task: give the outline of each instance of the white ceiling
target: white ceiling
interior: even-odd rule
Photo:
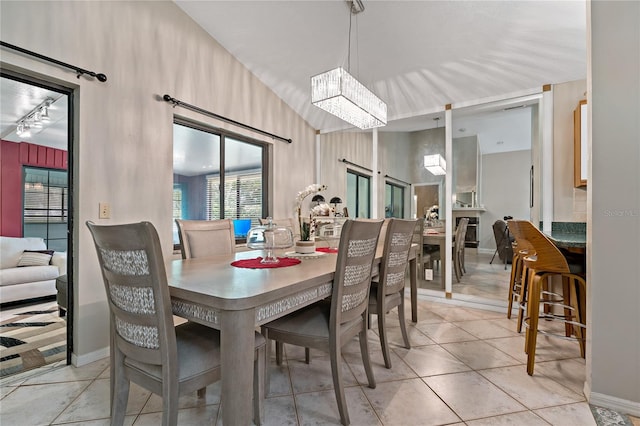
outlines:
[[[544,84],[554,84],[586,78],[586,4],[584,0],[546,1],[364,1],[365,11],[353,16],[350,72],[388,104],[389,124],[379,131],[411,131],[445,125],[443,119],[436,123],[434,117],[444,118],[443,109],[447,103],[457,107],[513,97],[520,94],[539,92]],[[335,67],[348,65],[349,4],[343,0],[307,1],[213,1],[173,0],[196,22],[315,128],[324,132],[348,128],[348,124],[310,104],[310,77]],[[511,114],[504,112],[502,121],[495,116],[490,126],[478,120],[465,121],[469,116],[454,118],[454,129],[467,128],[466,135],[500,126],[513,127]],[[495,145],[500,139],[509,147],[514,131],[505,129],[483,138]],[[520,118],[526,112],[513,110]],[[501,111],[505,106],[503,102],[496,110]],[[465,136],[454,131],[454,137]]]
[[[586,5],[584,0],[546,1],[364,1],[365,11],[353,16],[351,72],[388,104],[389,124],[378,131],[417,131],[444,125],[444,104],[454,105],[453,137],[477,135],[483,153],[527,149],[530,138],[530,107],[503,111],[511,106],[536,104],[536,99],[507,100],[521,95],[538,92],[543,84],[554,84],[586,78]],[[310,104],[310,76],[338,66],[347,67],[349,8],[345,0],[305,1],[195,1],[175,0],[176,4],[316,129],[325,132],[352,128],[348,124]],[[19,141],[14,131],[16,122],[48,96],[60,94],[3,78],[0,87],[0,133],[3,139]],[[66,96],[62,96],[54,105],[62,114],[47,128],[30,138],[29,142],[62,148],[66,147]],[[458,108],[498,100],[482,110]]]

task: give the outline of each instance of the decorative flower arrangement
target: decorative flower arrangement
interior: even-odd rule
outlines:
[[[297,194],[295,208],[300,227],[301,241],[310,241],[315,229],[314,225],[313,212],[309,213],[309,222],[305,222],[303,218],[301,209],[303,200],[310,195],[327,189],[327,186],[322,184],[311,184]]]
[[[435,220],[439,219],[439,206],[437,205],[432,205],[428,210],[426,215],[426,219],[431,220]]]

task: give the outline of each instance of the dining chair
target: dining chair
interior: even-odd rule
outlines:
[[[462,276],[465,273],[464,264],[465,237],[469,219],[465,217],[460,219],[458,224],[456,228],[455,237],[453,248],[453,256],[452,256],[455,275],[458,283],[459,283]]]
[[[110,365],[111,425],[123,425],[131,381],[162,397],[162,425],[177,425],[178,399],[182,395],[201,390],[221,378],[220,353],[220,334],[217,330],[192,322],[174,326],[170,297],[162,251],[156,229],[148,222],[109,226],[100,226],[86,222],[94,241],[105,287],[110,314]],[[264,393],[265,338],[260,334],[255,332],[254,397],[254,421],[260,425]],[[205,393],[198,392],[199,397]]]
[[[181,249],[182,258],[186,259],[211,256],[215,255],[235,253],[236,247],[233,220],[229,219],[211,220],[186,220],[176,219]]]
[[[424,220],[421,218],[416,221],[416,225],[414,231],[412,243],[419,245],[416,251],[416,264],[418,269],[417,273],[419,279],[425,279],[425,265],[430,259],[429,254],[425,253],[423,242],[424,226]]]
[[[583,266],[579,264],[568,263],[566,258],[553,242],[529,221],[521,221],[518,226],[525,239],[531,243],[535,250],[535,254],[525,256],[523,260],[529,271],[529,284],[527,310],[527,315],[524,319],[524,324],[526,328],[525,345],[525,351],[527,355],[527,373],[533,376],[534,369],[536,346],[538,333],[560,337],[566,339],[570,338],[578,341],[581,357],[585,358],[586,318],[586,283]],[[555,276],[562,277],[562,293],[553,292],[551,279]],[[550,321],[559,321],[564,324],[565,333],[561,334],[549,327]],[[544,306],[549,306],[549,309],[539,310]]]
[[[399,324],[405,348],[410,349],[410,343],[406,328],[404,311],[405,301],[404,295],[407,265],[415,228],[418,221],[410,220],[390,219],[387,226],[384,243],[383,255],[379,275],[373,279],[369,296],[369,317],[372,313],[377,315],[378,329],[385,365],[389,370],[392,366],[390,356],[389,344],[386,329],[386,314],[397,306]]]
[[[367,333],[367,314],[373,262],[376,252],[382,221],[366,220],[346,220],[343,225],[338,251],[330,301],[321,301],[268,323],[262,326],[262,331],[267,341],[267,359],[270,359],[270,340],[329,352],[335,394],[342,425],[348,425],[350,421],[344,391],[341,363],[341,348],[348,343],[355,335],[359,336],[361,354],[370,389],[376,386],[369,356]]]

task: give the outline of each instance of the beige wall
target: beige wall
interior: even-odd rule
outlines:
[[[553,137],[554,177],[553,181],[554,189],[553,203],[554,209],[553,215],[554,221],[565,222],[586,222],[586,188],[574,188],[573,180],[574,172],[573,162],[574,156],[574,129],[573,112],[580,100],[586,99],[586,79],[553,85],[553,120],[554,124]]]
[[[92,357],[108,355],[104,350],[108,344],[108,319],[104,290],[92,241],[84,224],[88,219],[100,224],[114,224],[145,220],[150,221],[158,228],[165,255],[171,254],[172,138],[172,121],[175,114],[239,132],[273,144],[273,213],[275,217],[290,215],[297,192],[315,180],[315,131],[188,17],[172,2],[109,2],[47,2],[2,2],[0,38],[4,41],[80,67],[105,73],[109,81],[102,83],[84,78],[77,79],[75,73],[2,49],[3,65],[59,82],[75,89],[76,124],[74,153],[75,191],[74,259],[76,310],[74,325],[75,356],[80,363],[91,361]],[[241,122],[293,139],[291,144],[265,138],[168,104],[157,99],[166,93],[189,103]],[[98,202],[111,203],[111,220],[98,220]]]
[[[529,174],[531,163],[531,150],[524,150],[502,153],[482,155],[482,202],[486,208],[485,212],[480,215],[480,248],[495,250],[496,245],[492,225],[498,219],[502,220],[506,216],[512,216],[516,219],[529,220],[530,190],[530,181]]]
[[[624,412],[640,415],[640,244],[640,101],[640,2],[611,2],[591,1],[588,46],[588,76],[589,98],[591,163],[588,175],[588,231],[587,312],[588,317],[587,394],[592,404],[616,407]]]

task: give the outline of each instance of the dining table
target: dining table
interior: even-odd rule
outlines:
[[[264,254],[260,251],[245,251],[234,254],[181,260],[175,260],[167,262],[167,273],[173,313],[177,316],[221,330],[221,392],[223,425],[247,425],[252,423],[252,411],[254,352],[254,332],[257,327],[332,295],[332,283],[336,267],[337,254],[316,252],[314,256],[298,256],[302,262],[294,266],[259,269],[241,268],[230,265],[236,260],[253,259]],[[412,321],[417,323],[417,291],[416,250],[418,245],[414,243],[409,254],[409,269]],[[376,275],[382,258],[383,246],[378,244],[372,275]]]

